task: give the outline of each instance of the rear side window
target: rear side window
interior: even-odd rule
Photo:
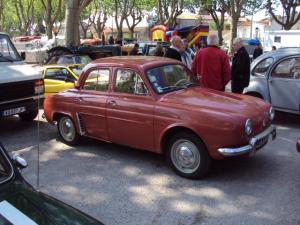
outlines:
[[[146,95],[148,92],[147,88],[142,79],[135,71],[124,69],[119,69],[117,72],[116,83],[115,88],[115,92],[131,94],[140,95]]]
[[[266,76],[268,71],[274,60],[272,59],[274,58],[267,58],[258,63],[254,69],[252,74],[258,76]]]
[[[108,91],[109,84],[109,80],[110,72],[108,69],[98,69],[90,72],[85,81],[85,83],[83,87],[84,90],[90,90],[104,92]]]
[[[294,79],[300,79],[300,57],[294,57],[292,58],[286,59],[282,61],[276,66],[272,72],[271,76],[275,78]]]

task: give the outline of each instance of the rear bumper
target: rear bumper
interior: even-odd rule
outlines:
[[[267,144],[270,135],[273,141],[276,137],[276,130],[275,126],[272,125],[269,127],[261,133],[253,137],[249,140],[249,144],[247,145],[235,148],[219,148],[218,151],[220,154],[227,157],[241,155],[250,153],[255,151],[263,147]]]
[[[13,102],[14,101],[6,102],[1,102],[0,105],[0,118],[2,117],[11,116],[16,114],[20,114],[18,112],[26,113],[27,112],[31,112],[37,110],[38,110],[39,106],[41,108],[43,101],[43,96],[37,97],[39,96],[35,96],[35,97],[18,100]],[[4,113],[8,111],[12,112],[8,114],[6,113]],[[16,109],[20,109],[19,111]],[[15,110],[15,114],[14,112]]]

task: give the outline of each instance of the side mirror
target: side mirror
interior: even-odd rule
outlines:
[[[25,52],[21,52],[21,56],[22,60],[25,60],[26,58],[26,53]]]
[[[18,154],[13,154],[12,159],[14,163],[19,169],[23,169],[27,167],[28,165],[27,161]]]

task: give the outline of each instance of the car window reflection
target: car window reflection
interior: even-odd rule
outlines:
[[[300,79],[300,58],[290,58],[282,61],[278,64],[272,72],[271,76],[274,77],[278,78],[291,79]]]

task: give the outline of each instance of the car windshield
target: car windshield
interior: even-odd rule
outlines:
[[[69,66],[70,70],[72,70],[72,72],[74,72],[78,77],[80,75],[83,69],[83,65],[73,65]]]
[[[164,66],[158,67],[150,69],[146,72],[148,78],[152,86],[156,93],[161,94],[162,94],[173,91],[194,86],[199,86],[191,81],[191,76],[187,69],[184,66],[180,65],[166,65]]]
[[[92,61],[90,57],[87,55],[69,55],[71,56],[66,55],[64,56],[62,56],[58,59],[57,64],[85,64],[83,65],[87,64]]]
[[[12,176],[13,171],[12,167],[9,162],[7,156],[4,152],[4,150],[0,143],[0,184],[6,181]]]
[[[0,35],[0,62],[9,62],[20,61],[22,60],[15,48],[8,37],[9,36],[4,35]]]

